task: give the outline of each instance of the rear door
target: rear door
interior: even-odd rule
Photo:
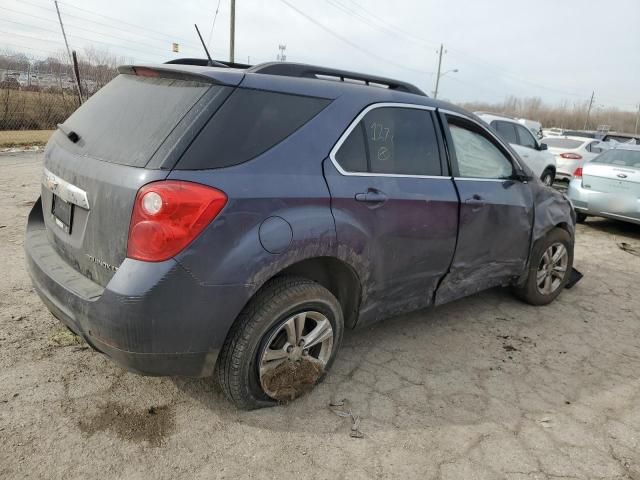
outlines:
[[[456,186],[460,197],[460,214],[457,246],[450,271],[441,284],[436,295],[436,303],[444,303],[505,282],[522,273],[528,257],[533,219],[533,199],[528,183],[514,179],[515,161],[510,153],[491,132],[479,123],[455,113],[442,113],[442,118]]]
[[[203,79],[185,78],[174,73],[141,69],[117,77],[93,96],[69,118],[53,136],[46,149],[42,190],[42,205],[48,239],[60,255],[77,270],[94,281],[105,286],[126,256],[128,232],[132,209],[137,191],[144,184],[166,178],[169,171],[166,160],[176,158],[186,147],[195,128],[204,118],[207,105],[225,98],[231,88],[214,84]]]
[[[360,321],[364,323],[430,305],[435,288],[448,268],[454,252],[458,219],[458,198],[451,178],[444,164],[443,146],[439,131],[435,127],[433,109],[413,105],[391,104],[378,104],[365,109],[352,123],[324,163],[325,176],[330,190],[339,246],[345,255],[365,263],[363,283],[363,302]]]

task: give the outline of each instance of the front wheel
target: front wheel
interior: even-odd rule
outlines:
[[[568,232],[559,228],[555,228],[544,237],[538,240],[533,248],[526,280],[523,285],[514,289],[514,293],[522,300],[533,305],[545,305],[551,303],[561,292],[569,278],[573,263],[573,242]]]
[[[553,172],[549,170],[545,170],[546,171],[542,173],[541,180],[545,186],[552,186],[555,178],[555,176]]]
[[[250,302],[240,315],[225,340],[216,368],[218,380],[226,396],[239,408],[250,409],[274,405],[278,402],[290,401],[310,390],[320,381],[333,362],[340,345],[344,327],[341,307],[334,295],[322,286],[310,280],[294,277],[281,277],[270,281]]]

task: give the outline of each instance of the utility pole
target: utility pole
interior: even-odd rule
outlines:
[[[235,52],[235,0],[231,0],[231,4],[230,27],[230,62],[234,64]]]
[[[57,0],[54,0],[54,2],[59,20],[63,37],[68,55],[71,65],[75,65],[73,59],[69,46],[66,34],[62,20]],[[76,85],[79,102],[82,105],[82,95],[79,82]]]
[[[440,45],[439,54],[438,66],[437,70],[436,83],[434,93],[434,99],[437,99],[441,70],[442,59],[443,53],[443,44]]]
[[[640,120],[640,102],[638,105],[638,109],[636,118],[635,129],[635,135],[639,134],[638,133],[638,129]]]
[[[286,48],[286,44],[279,44],[279,47],[278,45],[279,52],[277,56],[277,61],[281,62],[285,62],[287,57],[286,56],[285,52]]]
[[[593,91],[591,96],[586,117],[584,126],[583,130],[586,130],[589,120],[590,114],[594,100],[595,92]]]

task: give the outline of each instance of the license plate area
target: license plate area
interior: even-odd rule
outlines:
[[[55,194],[52,194],[52,208],[51,213],[56,224],[64,231],[70,235],[71,232],[73,217],[74,205],[64,200]]]

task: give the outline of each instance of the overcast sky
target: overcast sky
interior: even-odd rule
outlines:
[[[550,103],[588,101],[593,89],[596,93],[596,104],[631,110],[640,102],[640,0],[385,0],[236,0],[236,60],[258,62],[275,60],[279,44],[286,44],[287,60],[314,63],[400,78],[416,84],[430,94],[434,88],[438,46],[443,43],[447,52],[443,59],[443,72],[458,68],[441,78],[440,96],[454,101],[502,101],[506,95],[537,96]],[[180,56],[203,56],[192,25],[197,22],[215,58],[228,59],[230,0],[64,0],[59,3],[71,46],[81,52],[89,45],[138,62],[159,62]],[[53,1],[39,0],[2,0],[0,7],[0,49],[25,52],[36,58],[61,50],[63,45]],[[171,42],[180,43],[180,54],[171,53]],[[212,36],[211,29],[218,3],[219,7]]]

